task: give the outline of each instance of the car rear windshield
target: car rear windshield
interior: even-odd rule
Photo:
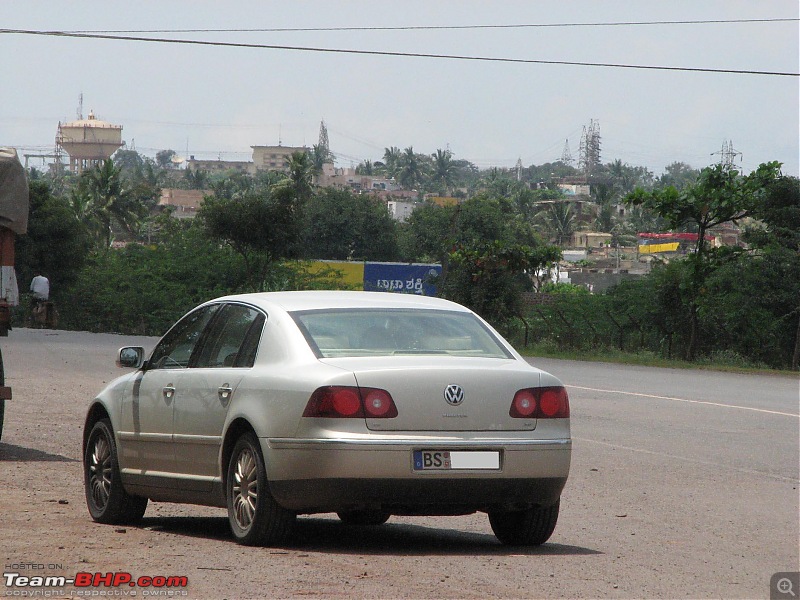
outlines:
[[[355,356],[416,355],[450,355],[495,358],[513,358],[488,328],[472,314],[461,312],[415,309],[326,309],[291,313],[316,355],[324,358]]]

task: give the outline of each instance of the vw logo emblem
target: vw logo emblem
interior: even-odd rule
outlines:
[[[444,398],[448,404],[455,406],[459,405],[463,402],[464,398],[464,391],[459,385],[455,384],[451,384],[446,387],[444,394]]]

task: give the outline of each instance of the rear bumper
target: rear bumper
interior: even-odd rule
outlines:
[[[517,508],[553,504],[559,497],[568,477],[571,453],[571,439],[540,440],[490,439],[477,441],[440,438],[396,439],[326,439],[306,440],[265,438],[260,440],[266,461],[271,492],[282,506],[300,512],[324,512],[365,508],[381,509],[396,514],[457,514],[497,508]],[[500,468],[495,470],[414,470],[414,450],[467,450],[496,451],[500,453]]]

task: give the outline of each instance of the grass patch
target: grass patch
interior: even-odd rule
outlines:
[[[530,345],[526,348],[516,348],[520,353],[525,356],[592,362],[604,362],[642,366],[683,369],[708,370],[739,373],[796,377],[800,376],[797,371],[772,369],[761,364],[748,363],[740,356],[727,353],[716,353],[709,357],[701,357],[693,362],[677,359],[667,359],[649,351],[629,352],[606,348],[594,348],[582,350],[568,350],[560,349],[554,344],[547,342]]]

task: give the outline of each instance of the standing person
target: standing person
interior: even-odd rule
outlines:
[[[49,313],[50,309],[49,296],[50,288],[49,281],[44,275],[36,275],[31,282],[30,289],[32,293],[31,302],[31,311],[30,315],[31,327],[36,327],[37,325],[47,325],[49,321]]]
[[[36,275],[32,280],[30,287],[30,291],[32,292],[34,301],[36,302],[41,301],[47,301],[49,298],[50,287],[49,280],[44,275]]]

